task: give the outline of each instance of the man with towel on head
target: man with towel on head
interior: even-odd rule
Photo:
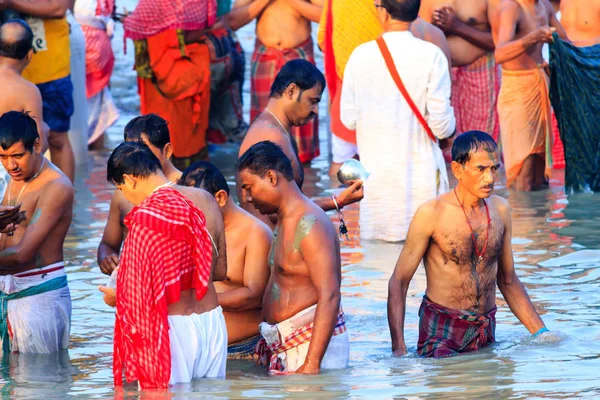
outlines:
[[[572,44],[566,42],[555,36],[550,46],[551,51],[550,64],[551,74],[550,97],[559,125],[560,134],[563,142],[566,167],[565,176],[565,187],[567,191],[600,191],[600,164],[597,159],[600,152],[600,103],[598,96],[600,89],[600,2],[583,0],[562,0],[560,5],[561,15],[561,22]]]
[[[117,305],[114,339],[113,372],[115,386],[123,386],[123,371],[127,382],[138,381],[140,389],[165,388],[170,384],[185,383],[201,377],[224,378],[227,355],[227,328],[213,283],[212,252],[213,245],[207,229],[205,216],[182,191],[174,188],[172,183],[162,172],[159,161],[144,143],[121,143],[108,159],[107,177],[135,207],[124,220],[129,231],[122,251],[117,279],[116,298],[112,297],[109,305]]]
[[[495,54],[496,62],[502,66],[502,84],[498,102],[498,111],[500,120],[502,147],[506,174],[507,186],[522,191],[538,190],[548,186],[546,178],[552,166],[551,152],[552,146],[552,129],[550,104],[548,87],[549,79],[546,73],[542,52],[542,44],[552,42],[552,33],[556,31],[561,38],[566,39],[566,33],[557,19],[553,8],[548,0],[502,0],[496,7],[491,22],[493,36],[496,47]]]

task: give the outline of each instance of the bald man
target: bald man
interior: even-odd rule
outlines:
[[[49,129],[43,121],[42,108],[42,100],[40,92],[36,85],[32,84],[21,76],[22,71],[27,67],[33,54],[33,33],[27,23],[21,20],[11,20],[0,26],[0,86],[2,90],[2,96],[0,96],[0,115],[10,111],[26,111],[36,121],[42,145],[43,151],[47,149],[47,137]]]

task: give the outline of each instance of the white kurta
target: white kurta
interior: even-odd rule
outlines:
[[[348,129],[356,129],[359,154],[365,169],[372,174],[365,183],[365,196],[360,206],[360,227],[362,239],[393,241],[405,240],[410,222],[419,205],[448,190],[448,178],[442,153],[437,143],[433,142],[420,124],[392,79],[376,41],[371,41],[356,48],[349,59],[344,74],[341,102],[341,120]],[[383,35],[405,87],[437,138],[442,139],[451,136],[455,129],[454,111],[450,104],[451,84],[446,57],[436,45],[415,38],[410,32],[388,32]]]

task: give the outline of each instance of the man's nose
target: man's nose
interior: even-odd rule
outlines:
[[[8,158],[7,167],[8,170],[13,170],[17,169],[18,165],[13,158]]]
[[[312,106],[312,112],[315,114],[313,115],[318,115],[319,104],[317,103]]]

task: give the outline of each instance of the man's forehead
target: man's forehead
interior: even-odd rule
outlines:
[[[478,151],[471,153],[468,163],[475,165],[491,165],[499,163],[499,156],[497,151],[491,152],[484,150],[478,150]]]
[[[0,155],[8,156],[11,155],[17,154],[21,154],[26,152],[25,148],[22,142],[21,143],[20,141],[15,143],[7,149],[4,149],[1,145],[0,148]]]

